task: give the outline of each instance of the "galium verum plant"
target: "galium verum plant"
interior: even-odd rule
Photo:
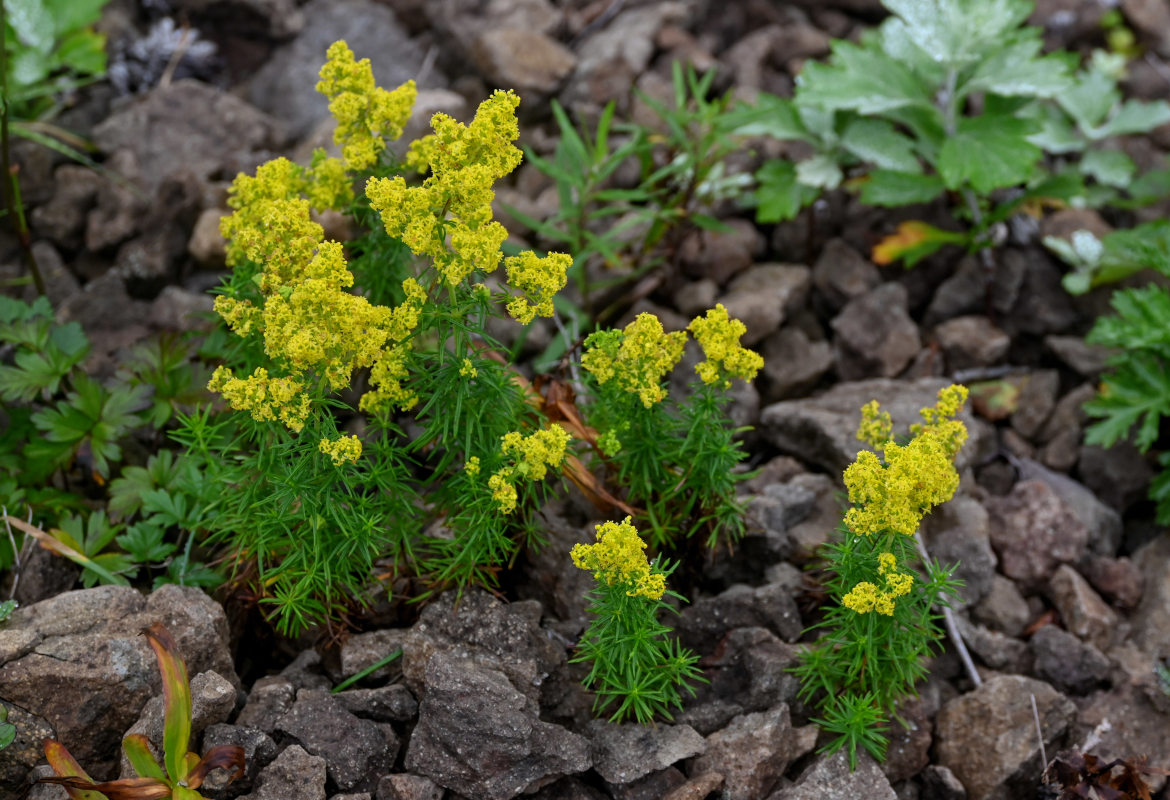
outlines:
[[[851,506],[845,515],[841,539],[825,548],[829,577],[825,587],[831,599],[822,621],[813,628],[824,633],[804,650],[795,672],[801,679],[800,698],[816,704],[822,716],[815,721],[836,737],[824,749],[830,753],[847,746],[851,765],[855,765],[859,746],[881,761],[888,739],[883,729],[896,715],[897,702],[914,691],[914,683],[925,675],[923,660],[943,636],[932,607],[945,605],[957,586],[948,569],[918,560],[915,537],[924,514],[952,497],[960,480],[953,461],[968,435],[964,424],[955,418],[968,395],[965,386],[953,385],[940,391],[936,406],[922,409],[922,423],[910,426],[911,438],[900,445],[893,437],[892,419],[873,402],[863,408],[858,437],[874,449],[861,451],[843,474]]]
[[[578,653],[572,661],[589,663],[590,670],[583,683],[596,694],[594,710],[606,712],[616,704],[609,720],[619,722],[631,717],[644,724],[658,716],[671,717],[671,709],[681,709],[680,687],[694,694],[689,682],[705,680],[697,668],[697,657],[668,636],[670,630],[658,620],[661,613],[673,609],[662,599],[666,594],[682,601],[682,597],[666,588],[666,580],[673,568],[659,559],[649,562],[644,552],[646,545],[627,516],[621,523],[607,522],[597,526],[595,544],[575,544],[570,555],[575,566],[593,572],[596,583],[589,596],[592,619],[578,645]]]

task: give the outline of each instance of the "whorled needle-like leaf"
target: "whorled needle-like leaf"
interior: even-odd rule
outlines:
[[[185,665],[178,653],[177,646],[172,636],[161,623],[156,622],[143,631],[155,653],[162,678],[164,697],[164,761],[169,778],[175,782],[185,782],[188,771],[187,755],[191,731],[192,706],[188,676]]]

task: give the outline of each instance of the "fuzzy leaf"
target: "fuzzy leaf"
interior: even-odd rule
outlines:
[[[1144,134],[1170,121],[1170,104],[1162,100],[1150,102],[1135,100],[1127,100],[1120,108],[1096,133],[1095,138],[1103,138],[1131,134]]]
[[[1120,94],[1113,79],[1097,71],[1081,72],[1071,88],[1056,95],[1057,102],[1077,123],[1086,134],[1103,122],[1110,111],[1120,101]]]
[[[1013,117],[984,115],[960,120],[957,133],[943,144],[940,154],[938,169],[948,188],[957,189],[968,183],[980,194],[990,194],[994,189],[1026,183],[1043,152],[1027,140],[1027,136],[1035,130],[1030,122]]]
[[[1026,0],[883,0],[883,5],[897,17],[886,24],[904,28],[906,35],[935,62],[956,67],[971,63],[985,56],[989,48],[998,46],[1026,20],[1031,11],[1031,4]]]
[[[1007,96],[1050,98],[1069,87],[1072,81],[1065,60],[1058,55],[1037,58],[1043,43],[1039,37],[1028,36],[1020,38],[1004,47],[979,64],[972,76],[963,86],[963,95],[978,91]]]
[[[907,173],[921,173],[922,167],[916,154],[913,140],[896,130],[892,124],[884,120],[863,118],[852,121],[842,134],[841,145],[851,153],[863,161],[876,165],[877,167]]]
[[[945,189],[942,179],[935,175],[913,174],[891,170],[878,169],[870,173],[861,184],[861,200],[866,204],[891,207],[930,202],[942,194]]]
[[[828,155],[820,154],[796,163],[795,175],[798,182],[802,185],[815,188],[834,189],[840,185],[843,175],[840,167],[834,159]]]
[[[757,97],[755,106],[744,106],[726,114],[735,124],[732,133],[743,136],[770,136],[779,140],[808,140],[809,134],[803,122],[798,108],[792,100],[761,92]]]
[[[164,697],[164,760],[168,774],[173,781],[182,782],[188,777],[187,760],[191,730],[192,707],[189,682],[186,667],[178,652],[174,639],[161,623],[155,622],[144,631],[156,656],[162,678]]]
[[[1096,179],[1099,183],[1120,188],[1124,188],[1129,185],[1136,171],[1136,166],[1132,159],[1123,152],[1115,150],[1094,149],[1085,153],[1080,163],[1080,168],[1083,173]]]
[[[863,114],[875,114],[906,106],[927,106],[931,104],[929,91],[914,73],[882,52],[861,47],[845,41],[834,41],[830,63],[807,62],[800,76],[797,94],[797,104],[818,106],[831,110],[853,110]]]

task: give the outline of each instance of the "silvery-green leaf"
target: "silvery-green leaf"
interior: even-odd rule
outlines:
[[[913,140],[896,130],[893,125],[885,120],[862,118],[851,122],[841,136],[841,146],[863,161],[871,163],[879,167],[909,173],[918,173],[923,170],[915,153]]]
[[[1057,95],[1055,99],[1073,118],[1088,136],[1089,131],[1103,122],[1110,111],[1120,99],[1116,83],[1102,73],[1092,71],[1079,73],[1071,87]]]
[[[880,51],[863,48],[849,42],[837,40],[833,44],[832,55],[828,63],[807,62],[798,80],[797,103],[803,105],[814,105],[831,110],[849,109],[865,114],[874,114],[905,106],[931,103],[930,90],[907,67],[893,60]]]
[[[796,166],[796,175],[798,182],[806,186],[818,188],[833,189],[840,185],[843,176],[839,166],[832,158],[826,155],[818,155],[800,162]]]
[[[1074,267],[1082,265],[1082,262],[1071,242],[1065,239],[1054,236],[1045,236],[1042,240],[1043,245],[1067,264]]]
[[[989,47],[998,46],[1009,34],[1026,20],[1031,10],[1031,4],[1025,0],[884,0],[884,5],[904,22],[908,37],[934,61],[954,68],[979,60]]]
[[[808,138],[808,132],[801,118],[800,112],[792,100],[762,92],[758,95],[754,107],[743,107],[731,112],[728,116],[734,119],[734,134],[746,136],[756,136],[765,135],[781,140],[803,140]]]
[[[55,36],[55,27],[53,15],[42,0],[6,0],[7,21],[22,44],[46,55],[51,51]]]
[[[870,173],[862,186],[861,201],[870,205],[893,207],[928,202],[942,194],[945,189],[942,179],[936,175],[927,175],[879,169]]]
[[[975,91],[984,91],[1006,96],[1051,97],[1069,87],[1071,80],[1066,63],[1058,56],[1037,57],[1043,43],[1038,37],[1024,37],[1004,47],[979,64],[971,77],[963,86],[963,95]]]
[[[1113,187],[1124,188],[1128,186],[1136,172],[1136,165],[1125,153],[1115,150],[1094,149],[1085,153],[1080,162],[1080,168],[1083,174],[1093,177],[1100,183]]]
[[[1047,103],[1033,103],[1018,112],[1017,116],[1031,120],[1038,126],[1038,131],[1026,137],[1028,141],[1049,153],[1056,154],[1079,152],[1085,148],[1086,142],[1068,116],[1057,107]]]
[[[1127,100],[1115,114],[1100,129],[1096,138],[1149,132],[1155,128],[1170,121],[1170,105],[1165,101],[1144,102],[1136,100]]]
[[[1099,263],[1105,251],[1104,243],[1088,230],[1078,230],[1073,232],[1071,239],[1072,248],[1082,263],[1093,266]]]

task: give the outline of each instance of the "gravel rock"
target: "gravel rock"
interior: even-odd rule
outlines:
[[[818,756],[812,764],[797,780],[794,785],[782,788],[768,796],[768,800],[857,800],[862,797],[868,800],[896,800],[896,795],[879,767],[866,752],[859,753],[856,770],[850,770],[848,754],[843,749],[830,756]]]
[[[768,584],[755,588],[740,584],[729,588],[718,596],[701,598],[684,608],[675,624],[675,631],[683,645],[702,655],[710,654],[728,631],[738,628],[764,627],[770,630],[786,641],[794,642],[804,630],[799,611],[794,600],[786,588],[777,584]]]
[[[824,340],[811,340],[804,330],[790,325],[765,338],[763,346],[764,368],[763,373],[766,379],[765,399],[771,402],[804,395],[833,367],[832,347]]]
[[[971,652],[984,664],[995,670],[1007,672],[1026,672],[1030,666],[1028,648],[1024,642],[968,621],[966,615],[955,615],[956,626]]]
[[[843,380],[851,381],[869,377],[892,377],[902,371],[919,351],[922,345],[917,326],[908,314],[908,297],[905,287],[898,283],[887,283],[850,301],[832,321],[831,326],[836,335],[833,342],[838,374]]]
[[[1001,258],[1006,263],[1019,265],[1016,269],[1022,270],[1023,278],[1016,301],[1010,312],[1003,319],[1005,331],[1011,335],[1024,334],[1039,336],[1064,333],[1077,323],[1079,315],[1074,307],[1070,296],[1061,284],[1063,271],[1056,266],[1051,258],[1044,251],[1008,249],[1003,252]]]
[[[924,327],[932,327],[944,321],[964,314],[979,313],[985,311],[987,294],[987,275],[979,259],[969,256],[962,259],[954,274],[938,286],[923,318]],[[1006,314],[1016,303],[1028,264],[1017,257],[997,259],[994,275],[991,281],[991,300],[993,309],[1000,314]]]
[[[724,780],[722,774],[717,772],[706,772],[693,777],[684,784],[670,791],[661,800],[702,800],[722,786]]]
[[[442,800],[444,789],[426,777],[408,774],[395,774],[382,777],[379,781],[375,796],[376,800]]]
[[[297,34],[304,25],[304,18],[298,9],[295,0],[169,0],[168,9],[186,18],[189,14],[195,21],[213,25],[224,20],[232,20],[236,34],[244,33],[243,27],[249,34],[281,39]]]
[[[1153,477],[1153,471],[1146,459],[1134,445],[1127,441],[1119,441],[1109,448],[1087,445],[1081,448],[1077,466],[1077,470],[1083,482],[1105,504],[1122,513],[1135,503],[1146,499],[1149,485]]]
[[[741,339],[743,346],[750,346],[777,331],[785,320],[802,309],[806,303],[810,284],[810,273],[807,266],[793,264],[763,264],[752,267],[735,278],[719,302],[723,304],[731,317],[741,320],[748,330]]]
[[[1128,557],[1115,558],[1096,556],[1089,559],[1085,565],[1084,575],[1096,591],[1100,593],[1104,599],[1122,609],[1131,610],[1137,607],[1142,597],[1144,583],[1142,573],[1138,566]]]
[[[1009,337],[984,316],[968,315],[950,319],[935,328],[934,334],[947,359],[948,368],[953,371],[986,366],[999,362],[1007,353],[1011,342]]]
[[[938,765],[929,765],[918,775],[921,788],[920,795],[920,800],[967,800],[966,788],[948,768]]]
[[[556,725],[539,721],[537,703],[513,687],[505,673],[484,667],[471,660],[440,651],[431,656],[424,673],[425,689],[419,711],[419,721],[410,739],[405,764],[410,771],[424,775],[444,787],[471,797],[506,800],[563,776],[584,771],[591,765],[587,740]]]
[[[1035,698],[1045,745],[1049,750],[1065,733],[1075,716],[1075,706],[1045,682],[1017,675],[997,675],[987,680],[979,687],[946,703],[935,718],[936,757],[939,764],[949,769],[964,784],[969,800],[1006,800],[1034,790],[1040,770],[1040,744],[1037,738],[1030,698]]]
[[[277,675],[263,677],[257,680],[248,694],[247,702],[237,718],[236,724],[245,727],[253,727],[268,734],[275,733],[277,721],[291,709],[296,695],[296,687],[285,677]]]
[[[203,181],[252,169],[283,144],[284,138],[276,121],[233,94],[192,79],[184,79],[154,89],[146,95],[112,114],[94,129],[94,139],[99,148],[108,154],[125,147],[135,153],[142,182],[151,195],[168,176],[181,169],[188,170]],[[323,47],[317,56],[319,68],[324,52]],[[306,85],[311,92],[315,79]]]
[[[812,283],[831,309],[838,310],[848,302],[873,290],[881,284],[881,274],[876,266],[841,239],[833,239],[826,244],[812,270]]]
[[[365,787],[379,775],[389,771],[395,760],[400,746],[398,739],[389,728],[358,718],[345,709],[330,693],[324,690],[301,689],[289,711],[276,722],[277,731],[293,738],[309,753],[326,759],[329,779],[342,791]]]
[[[190,675],[213,670],[237,684],[229,652],[227,624],[222,608],[198,589],[168,585],[147,597],[128,587],[108,586],[64,593],[36,604],[17,609],[0,632],[0,696],[50,724],[61,741],[67,742],[77,760],[98,775],[116,769],[121,734],[137,720],[144,705],[161,687],[156,660],[141,630],[156,621],[163,623],[175,639]]]
[[[666,794],[686,784],[686,776],[678,768],[670,767],[628,784],[607,784],[609,795],[614,800],[657,800]]]
[[[724,776],[722,795],[726,800],[752,800],[767,796],[795,758],[796,732],[791,724],[788,705],[781,704],[767,711],[736,716],[728,726],[708,736],[706,750],[691,766],[691,773],[695,775],[716,772]]]
[[[1170,658],[1170,627],[1165,623],[1170,617],[1170,537],[1159,536],[1134,553],[1134,561],[1141,566],[1145,588],[1141,601],[1131,620],[1133,626],[1131,638],[1143,651],[1155,657]]]
[[[594,768],[609,784],[627,784],[642,778],[652,772],[662,770],[682,760],[702,754],[708,746],[701,735],[688,725],[657,725],[648,727],[635,723],[618,725],[593,719],[586,730],[591,741],[590,752]]]
[[[1001,497],[988,497],[984,503],[989,513],[991,545],[999,557],[1001,573],[1020,583],[1024,590],[1036,590],[1049,579],[1061,563],[1076,562],[1084,555],[1089,536],[1088,530],[1061,499],[1047,484],[1037,480],[1025,480],[1017,483],[1008,495]]]
[[[922,535],[931,557],[944,564],[957,566],[953,577],[964,582],[954,606],[958,610],[976,604],[991,590],[996,573],[997,558],[992,550],[988,513],[979,502],[969,496],[959,495],[936,509],[923,520]]]
[[[407,631],[399,629],[382,629],[351,636],[341,645],[339,679],[347,679],[390,656],[394,651],[403,649],[407,639]],[[364,683],[382,683],[393,679],[402,674],[402,656],[363,678]]]
[[[1092,552],[1107,555],[1116,553],[1121,544],[1123,530],[1121,517],[1116,511],[1100,501],[1095,494],[1082,484],[1061,473],[1052,471],[1028,459],[1018,459],[1020,479],[1041,481],[1049,487],[1090,533],[1091,537],[1089,545]]]
[[[345,709],[356,716],[378,722],[406,722],[411,720],[417,715],[418,703],[414,696],[406,686],[399,684],[395,684],[371,689],[356,689],[339,692],[333,696]]]
[[[1016,586],[1015,582],[998,574],[994,574],[989,590],[972,609],[972,616],[975,621],[1010,637],[1019,637],[1033,618],[1027,602]]]
[[[679,251],[679,258],[684,274],[693,278],[709,280],[718,286],[724,286],[734,276],[749,268],[763,251],[766,243],[764,237],[750,220],[730,219],[725,222],[730,229],[726,231],[702,230],[693,232],[684,239]]]
[[[309,133],[318,122],[328,117],[328,99],[315,90],[328,46],[338,40],[345,40],[358,59],[369,58],[377,85],[389,90],[417,77],[424,60],[422,49],[403,31],[390,8],[371,0],[315,0],[301,8],[306,22],[303,30],[296,38],[278,49],[248,81],[246,95],[251,102],[285,124],[293,137],[299,138]],[[439,73],[431,69],[424,84],[432,88],[439,79]]]
[[[706,277],[700,280],[685,282],[674,294],[674,305],[683,314],[692,317],[701,315],[714,306],[719,292],[719,285]]]
[[[283,750],[279,756],[261,772],[257,779],[258,789],[244,797],[240,800],[326,800],[326,759],[308,753],[298,745],[294,744]]]
[[[895,435],[907,436],[909,424],[920,422],[919,409],[934,405],[938,391],[951,383],[935,377],[910,381],[876,379],[838,384],[825,393],[812,398],[779,402],[765,407],[761,413],[761,434],[782,452],[791,454],[815,464],[831,474],[840,474],[864,446],[856,437],[862,406],[875,399],[891,414],[895,424]],[[957,417],[968,426],[969,438],[956,459],[959,470],[978,462],[993,439],[987,438],[987,429],[976,422],[968,409]]]
[[[1045,347],[1069,367],[1084,377],[1094,380],[1106,369],[1108,359],[1117,353],[1116,349],[1086,343],[1082,337],[1053,335],[1044,338]]]
[[[1049,582],[1049,594],[1068,631],[1101,650],[1108,651],[1111,645],[1123,638],[1125,631],[1121,629],[1119,617],[1101,598],[1078,572],[1067,564],[1063,564],[1055,572]]]
[[[30,215],[31,228],[35,236],[44,237],[58,247],[76,249],[83,244],[87,216],[97,200],[104,178],[92,169],[75,164],[65,164],[54,171],[54,194],[48,202],[33,209]]]
[[[220,222],[230,212],[219,208],[207,208],[202,211],[198,217],[187,244],[187,252],[201,268],[212,270],[223,269],[226,265],[226,239],[220,232]]]
[[[1033,656],[1034,672],[1037,677],[1050,683],[1059,690],[1070,694],[1084,695],[1109,679],[1110,661],[1096,648],[1089,644],[1082,643],[1076,636],[1053,625],[1046,625],[1033,635],[1029,643]]]
[[[0,789],[14,797],[18,797],[20,791],[27,787],[29,772],[35,765],[44,761],[43,741],[48,738],[59,738],[54,729],[45,719],[29,712],[14,703],[0,701],[0,705],[7,711],[7,722],[15,727],[15,739],[4,749],[4,757],[0,759]],[[64,791],[60,790],[59,798],[66,798]]]
[[[918,774],[930,762],[930,748],[933,740],[931,720],[927,718],[921,699],[907,697],[898,703],[897,716],[907,724],[891,723],[888,730],[889,743],[881,769],[891,784],[897,784]]]
[[[511,88],[525,97],[532,93],[544,95],[552,94],[572,72],[576,64],[576,58],[570,50],[545,34],[526,28],[500,28],[487,29],[477,37],[472,48],[472,58],[487,79],[493,84]]]
[[[178,332],[210,328],[209,316],[213,313],[214,298],[208,293],[191,291],[178,286],[166,286],[151,304],[148,319],[151,325],[159,329]]]
[[[1106,760],[1148,755],[1152,766],[1164,767],[1166,756],[1170,751],[1170,700],[1154,682],[1148,669],[1141,683],[1124,683],[1077,700],[1078,716],[1071,738],[1075,742],[1081,742],[1094,734],[1100,739],[1091,751]],[[1145,775],[1153,796],[1165,797],[1165,793],[1157,794],[1167,783],[1165,775]]]

